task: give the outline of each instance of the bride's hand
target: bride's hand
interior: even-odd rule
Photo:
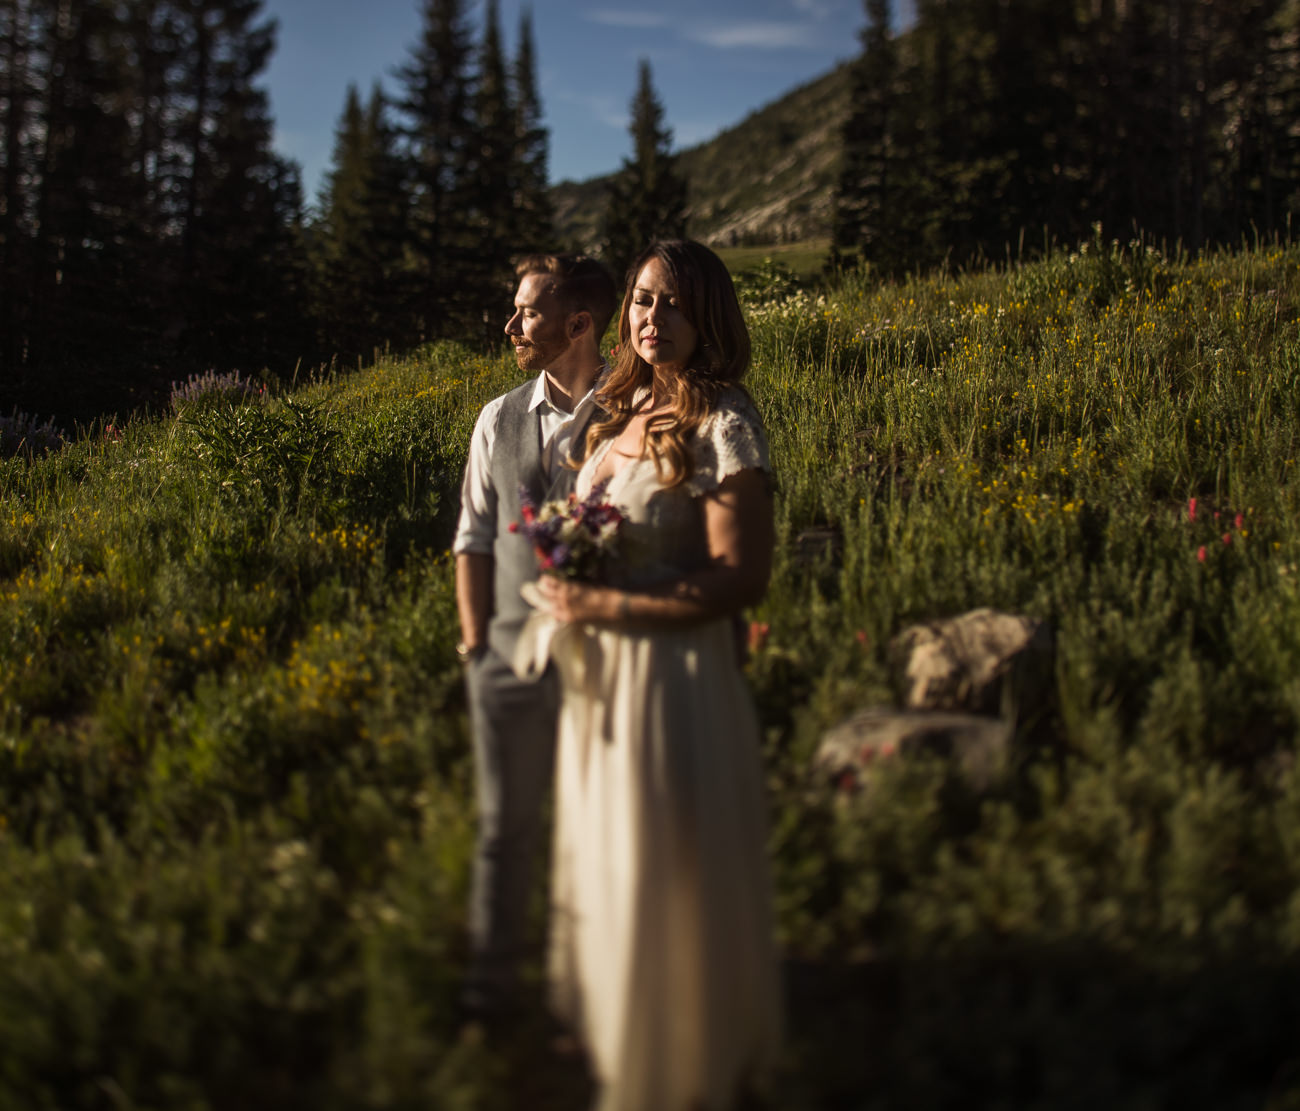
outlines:
[[[618,605],[623,593],[609,588],[560,578],[552,575],[542,575],[537,582],[538,590],[546,601],[552,615],[561,622],[611,622],[619,616]]]

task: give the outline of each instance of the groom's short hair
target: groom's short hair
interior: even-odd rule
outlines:
[[[567,313],[587,311],[592,318],[594,335],[598,345],[616,309],[618,296],[614,280],[607,269],[597,260],[585,255],[569,253],[531,254],[520,259],[515,267],[516,278],[521,279],[530,274],[546,274],[552,279],[550,289]]]

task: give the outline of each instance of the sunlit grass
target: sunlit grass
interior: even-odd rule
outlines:
[[[1300,704],[1300,251],[1287,247],[1172,261],[1142,246],[1101,243],[1010,270],[875,283],[868,274],[748,305],[756,352],[750,386],[771,432],[780,537],[772,589],[753,617],[768,628],[748,668],[764,722],[782,946],[841,985],[823,1007],[796,998],[782,1105],[938,1105],[971,1090],[1013,1106],[1028,1083],[1044,1106],[1068,1092],[1095,1107],[1146,1084],[1163,1103],[1191,1091],[1218,1106],[1286,1091],[1300,938],[1300,778],[1294,760]],[[466,444],[480,406],[521,380],[513,360],[445,345],[260,395],[195,400],[167,419],[104,430],[52,453],[0,461],[0,1105],[100,1107],[106,1091],[139,1106],[502,1106],[517,1059],[459,1040],[454,1004],[474,807],[449,552]],[[982,799],[961,794],[938,763],[896,763],[869,795],[842,794],[809,771],[819,733],[849,710],[892,700],[888,641],[908,624],[988,605],[1048,620],[1057,640],[1051,711],[1026,734],[1008,779]],[[866,956],[894,993],[854,994],[849,966]],[[863,1062],[859,1035],[888,1027],[891,1048]]]

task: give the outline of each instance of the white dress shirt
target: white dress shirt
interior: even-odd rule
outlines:
[[[488,403],[480,413],[471,438],[461,494],[461,507],[453,548],[455,554],[470,553],[492,554],[497,531],[495,491],[491,488],[490,465],[504,395]],[[570,454],[574,432],[583,426],[595,403],[596,384],[579,400],[570,414],[555,404],[552,383],[543,371],[536,380],[528,409],[530,413],[540,409],[539,417],[542,446],[542,465],[548,477],[552,477],[557,461],[566,459]],[[603,367],[594,381],[598,384],[607,369]]]

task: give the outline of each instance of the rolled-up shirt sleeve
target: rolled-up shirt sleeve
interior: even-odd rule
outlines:
[[[502,399],[496,399],[481,410],[471,438],[461,492],[461,506],[453,547],[455,554],[469,553],[492,554],[496,535],[497,493],[492,482],[490,462]]]

